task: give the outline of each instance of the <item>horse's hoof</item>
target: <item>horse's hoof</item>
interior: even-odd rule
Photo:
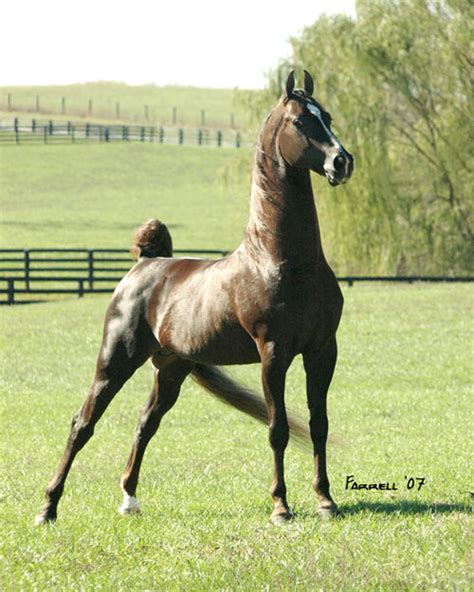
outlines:
[[[317,510],[318,515],[321,519],[326,520],[338,517],[342,515],[336,504],[332,503],[333,504],[318,507]]]
[[[123,515],[130,515],[139,514],[141,511],[140,506],[136,497],[127,495],[129,494],[124,493],[124,499],[122,504],[119,509],[119,512]]]
[[[290,508],[284,511],[280,510],[273,512],[270,518],[273,525],[279,526],[284,524],[288,522],[294,518],[294,514]]]
[[[56,515],[51,515],[45,512],[40,512],[35,518],[35,525],[38,526],[49,523],[54,522],[56,519]]]

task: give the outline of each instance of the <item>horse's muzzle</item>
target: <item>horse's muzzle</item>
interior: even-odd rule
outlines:
[[[344,149],[341,149],[334,157],[325,163],[324,168],[325,175],[330,185],[335,186],[346,183],[352,175],[353,169],[353,156]]]

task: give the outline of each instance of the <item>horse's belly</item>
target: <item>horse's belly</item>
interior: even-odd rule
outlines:
[[[254,341],[236,319],[218,315],[208,315],[202,310],[198,312],[190,310],[187,315],[177,315],[176,309],[173,314],[166,318],[158,331],[158,339],[161,345],[181,356],[198,362],[219,365],[230,365],[252,363],[261,361]]]
[[[205,341],[190,348],[185,346],[179,352],[175,349],[181,356],[203,363],[217,365],[234,365],[260,362],[260,358],[254,340],[240,327],[234,326],[223,328],[219,333],[209,336]]]

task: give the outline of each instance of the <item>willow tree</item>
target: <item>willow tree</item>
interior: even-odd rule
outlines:
[[[331,106],[337,131],[356,158],[355,174],[350,184],[335,191],[322,182],[318,184],[319,208],[329,257],[339,273],[427,273],[460,274],[474,271],[474,239],[472,223],[473,152],[472,127],[474,49],[472,40],[473,6],[470,0],[358,0],[356,19],[346,16],[322,17],[291,41],[293,53],[290,63],[283,63],[270,75],[268,88],[257,103],[263,110],[279,91],[279,72],[294,67],[311,71],[315,78],[315,96]]]
[[[471,1],[432,1],[422,0],[377,2],[364,0],[358,3],[358,34],[360,57],[374,81],[383,92],[384,103],[388,108],[388,131],[396,185],[401,195],[401,227],[405,227],[401,252],[408,268],[438,272],[462,273],[473,269],[474,237],[472,222],[472,202],[474,160],[473,147],[474,128],[472,124],[474,47],[473,42],[473,5]]]

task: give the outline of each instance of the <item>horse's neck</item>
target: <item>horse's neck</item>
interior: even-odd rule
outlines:
[[[277,264],[284,262],[295,265],[311,264],[316,266],[324,260],[316,210],[309,171],[291,168],[267,155],[259,149],[254,167],[249,220],[247,228],[246,243],[258,256],[270,258]]]

